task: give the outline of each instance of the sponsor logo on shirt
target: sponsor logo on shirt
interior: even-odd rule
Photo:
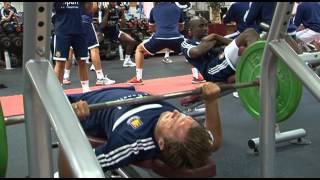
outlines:
[[[137,129],[143,125],[143,124],[140,117],[138,116],[134,116],[130,118],[129,118],[127,122],[127,124],[131,126],[133,129]]]

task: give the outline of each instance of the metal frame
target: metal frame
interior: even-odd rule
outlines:
[[[291,12],[293,8],[294,2],[278,2],[277,5],[273,19],[267,41],[267,46],[264,51],[262,63],[261,84],[260,92],[261,98],[261,116],[262,118],[260,123],[261,151],[261,177],[274,177],[275,144],[275,131],[276,109],[276,72],[277,68],[276,65],[277,57],[280,57],[297,76],[318,100],[320,100],[320,94],[319,90],[320,86],[320,80],[317,76],[295,52],[286,42],[284,39],[281,39],[286,32]]]
[[[105,177],[93,151],[69,102],[48,60],[50,53],[49,45],[51,8],[52,2],[28,2],[24,4],[25,15],[24,20],[24,30],[25,34],[23,42],[23,63],[24,88],[23,95],[26,124],[27,147],[28,157],[29,177],[35,178],[49,177],[53,177],[53,168],[51,143],[50,124],[55,131],[69,163],[72,171],[75,177]]]

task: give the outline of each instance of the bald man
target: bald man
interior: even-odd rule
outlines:
[[[216,34],[212,34],[208,35],[208,22],[205,18],[195,16],[190,22],[190,26],[192,35],[192,39],[186,39],[182,42],[181,46],[181,50],[188,61],[192,65],[198,69],[203,76],[205,80],[213,82],[222,82],[227,81],[228,77],[229,77],[235,73],[236,67],[240,59],[238,54],[239,50],[239,47],[246,47],[255,41],[259,40],[259,34],[253,28],[249,28],[240,34],[236,39],[232,40],[221,36]],[[221,53],[215,53],[213,49],[222,47],[225,46],[221,51]]]

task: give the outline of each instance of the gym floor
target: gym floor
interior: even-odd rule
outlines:
[[[220,113],[223,131],[223,142],[221,148],[211,156],[216,161],[217,169],[217,177],[224,178],[247,178],[260,177],[260,167],[261,163],[259,155],[249,148],[247,144],[248,140],[259,135],[259,123],[250,116],[241,105],[240,100],[230,95],[228,95],[219,99],[220,107]],[[275,177],[279,177],[286,178],[290,177],[295,178],[312,178],[319,177],[320,161],[320,139],[318,136],[320,124],[319,119],[320,114],[318,101],[304,88],[303,95],[299,106],[296,112],[286,121],[280,124],[280,131],[285,131],[302,128],[306,130],[307,134],[306,140],[313,142],[308,145],[300,145],[289,143],[284,143],[277,145],[275,161]],[[7,131],[9,150],[9,162],[6,177],[11,178],[28,176],[28,168],[26,142],[25,128],[24,124],[7,127]],[[151,79],[184,75],[189,75],[191,72],[189,65],[182,56],[172,56],[173,64],[164,64],[161,60],[162,56],[155,56],[145,60],[144,80]],[[0,69],[0,84],[4,84],[9,88],[0,89],[0,96],[6,96],[22,94],[23,82],[21,67],[13,70],[8,70]],[[117,83],[125,82],[135,74],[135,68],[122,68],[122,61],[117,59],[110,61],[102,61],[104,73],[110,78],[116,80]],[[80,84],[76,72],[76,66],[72,66],[71,75],[72,84],[64,87],[65,89],[74,88],[80,88]],[[141,176],[146,177],[159,177],[151,172],[136,168]],[[90,70],[89,75],[91,87],[95,84],[95,73]],[[57,149],[53,149],[54,169],[56,170]],[[179,100],[175,99],[169,101],[180,107]]]

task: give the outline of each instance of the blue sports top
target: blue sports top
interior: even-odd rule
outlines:
[[[183,38],[179,30],[179,23],[184,23],[183,15],[183,11],[176,5],[174,3],[168,2],[163,2],[156,4],[152,9],[150,13],[149,23],[151,24],[155,24],[156,28],[156,33],[152,36],[157,39],[174,39]]]
[[[299,27],[301,23],[303,24],[305,28],[308,28],[316,32],[319,32],[320,34],[320,2],[302,2],[302,3],[298,5],[296,13],[294,20],[294,24]]]
[[[54,20],[55,34],[81,34],[86,32],[83,30],[81,14],[81,3],[79,2],[54,2],[55,22]]]
[[[175,110],[177,108],[166,102],[157,102],[157,103],[138,105],[122,106],[100,110],[93,111],[89,117],[80,121],[87,135],[104,138],[108,140],[107,144],[103,144],[95,149],[95,152],[100,163],[104,171],[124,166],[137,161],[149,159],[160,158],[160,150],[154,136],[154,131],[159,117],[162,112]],[[119,100],[131,98],[137,98],[150,95],[142,92],[136,92],[132,86],[128,88],[107,88],[82,94],[68,95],[70,102],[76,102],[80,100],[85,100],[90,104],[102,102]]]

